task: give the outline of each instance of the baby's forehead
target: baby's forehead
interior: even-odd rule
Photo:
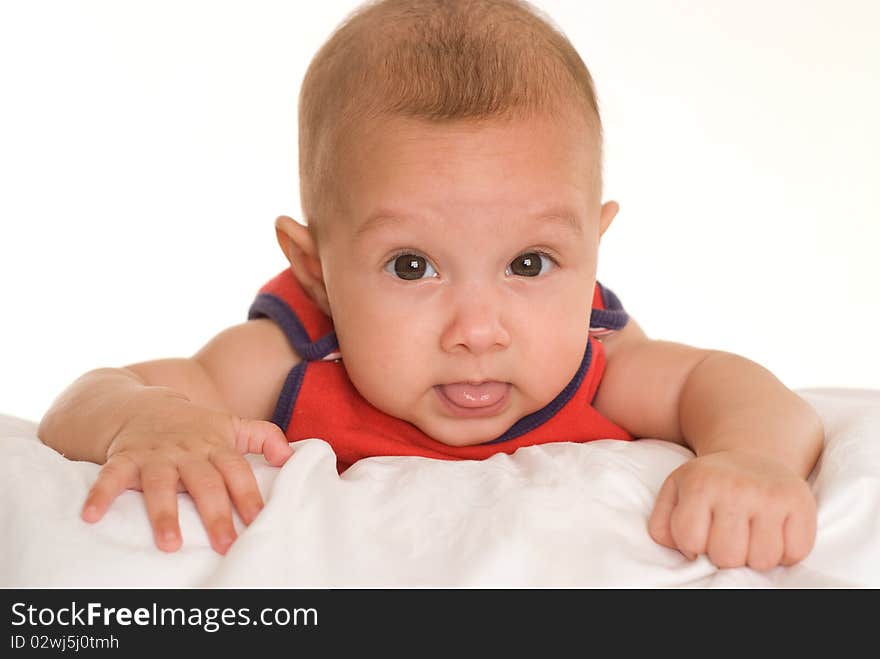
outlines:
[[[508,190],[507,195],[513,197],[520,193],[559,196],[553,186],[593,187],[601,182],[601,149],[599,138],[586,122],[535,116],[502,120],[494,119],[474,121],[432,122],[404,117],[394,117],[368,125],[353,133],[346,147],[340,151],[339,181],[367,195],[392,185],[399,194],[426,189],[441,194],[459,193],[471,187],[490,186]]]
[[[371,237],[381,241],[396,235],[415,233],[423,238],[448,232],[465,236],[475,227],[507,231],[529,230],[539,221],[552,227],[555,233],[580,229],[599,201],[594,178],[597,165],[588,161],[586,153],[572,155],[543,143],[541,134],[529,136],[520,144],[518,131],[508,135],[459,133],[444,137],[430,134],[424,140],[408,135],[393,135],[383,142],[376,142],[341,173],[346,186],[339,188],[343,203],[340,215],[350,239],[360,243]],[[499,235],[498,241],[508,237]]]

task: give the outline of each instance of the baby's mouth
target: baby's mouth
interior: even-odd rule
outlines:
[[[434,386],[435,390],[448,409],[456,416],[468,417],[489,416],[496,414],[505,406],[509,397],[510,383],[494,381],[488,381],[477,384],[473,384],[466,382],[460,382]]]

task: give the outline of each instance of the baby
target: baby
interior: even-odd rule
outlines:
[[[244,452],[259,453],[278,467],[291,456],[289,442],[314,436],[327,440],[337,453],[340,472],[360,458],[378,455],[414,455],[445,459],[479,459],[550,441],[658,438],[688,446],[697,456],[671,473],[661,488],[646,528],[655,541],[689,556],[705,555],[719,567],[749,566],[762,570],[803,560],[814,544],[817,509],[806,479],[821,451],[825,433],[815,412],[762,366],[732,354],[649,339],[610,291],[595,281],[599,243],[618,212],[618,203],[602,200],[602,130],[591,76],[570,42],[531,6],[517,0],[387,0],[364,5],[339,27],[314,58],[302,84],[299,112],[301,199],[305,226],[284,215],[275,221],[277,240],[291,266],[262,287],[245,323],[223,330],[190,359],[167,359],[87,372],[60,395],[40,422],[39,438],[69,458],[104,464],[83,506],[83,519],[96,522],[125,488],[142,489],[157,547],[168,552],[181,547],[176,492],[190,492],[215,550],[224,554],[235,539],[233,506],[246,524],[258,515],[263,502]]]

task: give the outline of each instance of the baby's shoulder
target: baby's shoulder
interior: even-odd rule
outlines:
[[[249,418],[270,419],[279,393],[291,369],[301,361],[282,329],[273,321],[267,318],[258,318],[228,328],[220,332],[192,357],[199,362],[214,381],[232,411],[240,416]]]

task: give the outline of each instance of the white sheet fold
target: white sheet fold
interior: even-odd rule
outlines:
[[[268,466],[261,457],[248,455],[267,505],[250,528],[235,520],[240,536],[225,557],[212,552],[191,498],[178,495],[184,547],[171,555],[155,549],[140,492],[124,492],[101,522],[91,525],[79,519],[80,508],[99,466],[67,460],[37,440],[35,423],[0,415],[0,586],[162,587],[169,586],[420,587],[880,587],[880,391],[821,389],[799,392],[818,410],[826,426],[826,450],[810,479],[818,504],[818,539],[812,554],[800,565],[761,573],[748,569],[718,570],[704,557],[692,562],[650,540],[645,526],[660,486],[668,473],[693,455],[686,449],[663,441],[560,443],[531,447],[483,461],[452,462],[406,457],[364,459],[339,477],[330,445],[316,438],[295,443],[295,454],[281,470]]]

